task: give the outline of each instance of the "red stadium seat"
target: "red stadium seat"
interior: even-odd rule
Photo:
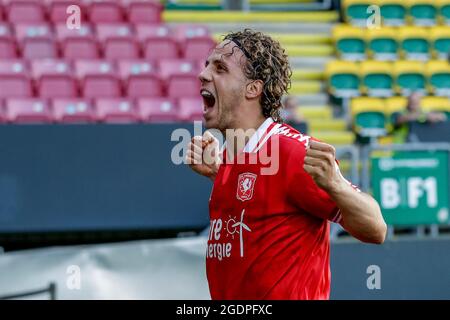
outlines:
[[[144,42],[148,39],[151,39],[160,37],[164,38],[171,37],[172,33],[170,29],[167,25],[161,24],[147,25],[149,24],[139,24],[135,26],[136,31],[136,35],[139,41]]]
[[[52,102],[54,117],[57,122],[64,123],[91,123],[96,121],[95,111],[93,107],[89,101],[81,99],[56,99]]]
[[[7,13],[7,20],[14,24],[21,23],[25,23],[32,24],[45,22],[45,13],[44,9],[42,5],[42,1],[36,0],[8,0],[6,5]]]
[[[104,57],[107,59],[135,59],[139,57],[139,46],[134,39],[133,32],[130,26],[126,24],[101,24],[96,26],[98,39],[102,42],[104,51]]]
[[[99,49],[91,26],[83,23],[80,29],[68,29],[66,25],[57,25],[56,30],[57,37],[61,44],[62,55],[67,59],[95,59],[99,58]]]
[[[142,121],[147,122],[173,122],[177,121],[177,115],[178,111],[176,106],[173,101],[173,100],[165,98],[142,98],[137,100],[138,111],[140,115]]]
[[[128,21],[135,24],[144,23],[144,24],[159,23],[161,22],[161,14],[163,10],[163,5],[157,1],[133,0],[122,0],[123,4],[127,7],[127,17]]]
[[[177,25],[174,31],[174,32],[177,39],[182,41],[186,39],[198,38],[202,38],[209,37],[210,33],[208,27],[203,25],[185,24],[181,25]]]
[[[72,98],[78,96],[77,83],[72,74],[71,66],[63,60],[37,60],[32,62],[32,71],[33,77],[36,81],[36,86],[40,97],[49,98]]]
[[[179,119],[183,121],[196,121],[194,120],[202,121],[203,117],[203,100],[200,98],[183,98],[179,99]]]
[[[163,95],[163,85],[155,68],[152,64],[144,60],[126,60],[118,62],[119,68],[119,72],[125,85],[126,95],[131,98],[148,97],[158,97]]]
[[[26,59],[35,59],[52,58],[56,58],[58,54],[57,47],[54,42],[54,37],[51,30],[50,26],[46,24],[37,24],[29,25],[19,24],[15,26],[16,35],[17,39],[21,45],[22,57]]]
[[[102,1],[91,1],[88,8],[87,8],[89,19],[91,23],[107,23],[124,22],[124,17],[123,8],[117,0],[104,0]]]
[[[197,76],[199,71],[198,65],[193,62],[189,60],[177,59],[164,59],[159,62],[159,68],[161,76],[165,79],[167,79],[171,76],[176,75],[190,75]]]
[[[115,71],[114,65],[110,62],[98,60],[81,60],[75,62],[75,68],[78,79],[80,80],[82,93],[85,98],[115,97],[121,97],[121,85]]]
[[[200,37],[190,38],[186,39],[183,43],[183,57],[186,59],[191,59],[200,61],[204,61],[212,51],[216,44],[214,40],[208,36],[204,37]]]
[[[67,12],[68,7],[72,5],[77,5],[80,9],[80,16],[82,24],[86,18],[84,13],[87,11],[81,2],[81,0],[46,0],[49,14],[49,18],[51,22],[55,24],[66,23],[66,22],[70,15]]]
[[[30,79],[28,75],[27,65],[21,60],[0,60],[0,99],[5,98],[10,98],[31,97],[33,93]]]
[[[198,79],[198,65],[186,60],[162,60],[159,65],[161,75],[167,82],[167,96],[172,98],[191,97],[198,97],[200,89],[200,82]]]
[[[6,118],[6,113],[4,104],[2,100],[0,100],[0,123],[4,123],[8,120]]]
[[[17,54],[18,52],[13,34],[8,24],[0,23],[0,59],[13,59],[17,58]]]
[[[178,44],[174,38],[168,37],[154,37],[152,38],[148,37],[145,41],[143,45],[144,58],[153,61],[163,59],[175,59],[180,56]]]
[[[43,99],[23,98],[14,98],[6,100],[6,117],[9,122],[18,123],[49,123],[53,121],[53,117],[47,101]]]
[[[109,123],[133,123],[138,122],[140,118],[138,113],[135,108],[131,100],[125,99],[103,98],[95,100],[95,104],[99,121]]]

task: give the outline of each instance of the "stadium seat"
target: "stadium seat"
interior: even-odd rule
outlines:
[[[193,62],[186,60],[179,60],[165,59],[159,62],[159,66],[160,74],[167,84],[167,96],[172,98],[189,97],[198,97],[200,89],[200,82],[198,79],[198,66]]]
[[[406,108],[408,101],[406,97],[394,96],[396,97],[392,97],[385,100],[386,111],[386,115],[388,119],[387,127],[389,132],[393,131],[395,119],[398,114],[403,112],[407,109]]]
[[[419,27],[403,27],[399,29],[398,36],[398,40],[400,44],[401,54],[404,59],[413,60],[420,60],[424,61],[430,58],[429,50],[430,52],[430,45],[428,40],[428,36],[429,32],[425,28]]]
[[[426,68],[425,68],[430,87],[431,92],[436,95],[441,96],[446,96],[450,98],[450,63],[446,60],[439,60],[437,61],[430,61],[426,64]]]
[[[121,97],[121,84],[118,78],[113,64],[109,62],[100,60],[80,60],[75,62],[75,67],[76,73],[81,85],[82,95],[86,98],[117,97]]]
[[[147,37],[143,44],[143,54],[144,58],[148,60],[155,61],[162,59],[175,59],[180,57],[179,47],[177,41],[171,37],[167,36],[165,37],[163,36],[153,37],[154,38]]]
[[[128,21],[134,24],[154,24],[161,23],[161,16],[163,9],[163,5],[157,1],[131,0],[122,0],[126,8],[126,13]]]
[[[99,1],[95,0],[94,1],[90,1],[88,9],[88,18],[90,22],[94,24],[97,23],[116,23],[124,21],[124,14],[123,9],[119,1],[113,0],[103,0]]]
[[[137,37],[140,42],[144,42],[148,39],[150,38],[151,39],[159,37],[169,37],[173,36],[173,32],[171,30],[168,26],[169,25],[159,24],[152,25],[144,24],[139,24],[135,26],[136,34]]]
[[[0,23],[0,59],[13,59],[17,58],[18,51],[16,45],[15,39],[11,30],[8,24],[4,23]]]
[[[82,24],[81,29],[68,29],[65,24],[63,25],[57,25],[56,28],[57,37],[61,44],[61,49],[63,57],[67,59],[95,59],[99,58],[99,50],[94,34],[93,30],[91,26],[87,24]]]
[[[349,60],[362,60],[366,59],[366,48],[364,36],[365,32],[363,29],[356,27],[344,25],[336,25],[332,32],[332,36],[338,56],[342,59]]]
[[[182,41],[186,39],[201,38],[207,37],[211,35],[210,34],[208,27],[204,25],[188,24],[180,24],[182,25],[177,25],[174,30],[174,34],[175,38],[179,41]]]
[[[205,61],[208,56],[216,44],[214,40],[209,36],[199,37],[189,38],[185,39],[182,43],[182,48],[183,53],[182,55],[184,59],[188,59],[200,61]]]
[[[377,97],[385,97],[392,96],[393,92],[394,82],[392,72],[392,64],[388,62],[378,61],[368,61],[361,62],[361,79],[363,86],[364,91],[367,95]]]
[[[341,5],[344,12],[344,17],[346,22],[351,24],[355,26],[363,27],[367,27],[367,21],[370,14],[366,11],[370,6],[374,4],[372,0],[344,0]]]
[[[353,126],[356,133],[363,137],[378,137],[386,134],[386,108],[383,99],[366,97],[359,97],[357,98],[353,98],[350,103],[350,107],[353,120]]]
[[[436,0],[408,0],[409,8],[409,16],[412,24],[418,26],[432,26],[437,23],[438,9],[436,4]]]
[[[374,28],[373,29],[369,29],[365,32],[368,50],[369,55],[374,59],[379,60],[393,61],[398,59],[398,43],[396,37],[397,30],[393,28],[387,27],[383,27],[378,29]]]
[[[190,98],[183,98],[179,99],[179,119],[182,121],[202,121],[203,117],[203,99],[196,97]]]
[[[1,99],[0,102],[0,124],[2,124],[6,122],[7,121],[6,117],[6,113],[4,103]],[[1,11],[1,8],[0,10]],[[1,12],[0,13],[1,15]]]
[[[344,98],[357,96],[360,94],[359,89],[360,82],[359,75],[359,70],[357,64],[347,61],[337,61],[330,61],[326,66],[325,73],[327,79],[328,85],[328,89],[331,95]]]
[[[67,12],[68,7],[72,5],[77,5],[80,9],[80,18],[81,22],[86,21],[86,17],[85,13],[87,11],[81,0],[46,0],[48,11],[49,20],[54,24],[59,24],[63,23],[65,24],[70,16]]]
[[[166,98],[142,98],[137,100],[138,111],[140,115],[142,121],[147,122],[174,122],[178,120],[178,109],[175,104],[173,100]]]
[[[21,23],[32,24],[41,23],[45,22],[45,13],[44,9],[42,5],[42,1],[36,0],[16,0],[14,1],[9,1],[6,5],[5,3],[7,14],[7,19],[10,23],[15,24]]]
[[[103,46],[103,54],[106,59],[134,59],[138,58],[140,54],[139,49],[139,45],[135,42],[132,29],[128,24],[99,24],[96,26],[97,36]]]
[[[439,13],[440,17],[440,22],[448,26],[450,25],[450,2],[447,0],[436,0],[436,1],[439,5],[440,9]]]
[[[197,76],[199,71],[199,67],[193,62],[189,60],[177,59],[164,59],[158,62],[160,74],[163,79],[167,79],[171,76],[176,75],[183,75],[185,74]]]
[[[396,79],[396,87],[397,93],[404,95],[408,95],[415,91],[418,91],[424,93],[426,89],[425,67],[422,62],[416,61],[398,61],[394,63],[394,68],[393,68]]]
[[[421,106],[424,111],[429,112],[431,111],[436,112],[442,112],[446,114],[447,116],[447,120],[449,120],[450,118],[450,100],[446,97],[442,97],[426,96],[421,99]]]
[[[5,98],[11,98],[30,97],[33,95],[31,82],[28,73],[28,69],[26,64],[21,60],[0,60],[0,99]]]
[[[380,7],[380,11],[383,23],[386,26],[402,26],[406,24],[407,8],[404,0],[377,0],[376,2]]]
[[[131,100],[119,98],[120,99],[110,98],[101,98],[95,100],[95,105],[97,113],[97,118],[100,122],[113,123],[133,123],[138,122],[140,118],[138,113],[136,110],[134,105]]]
[[[118,62],[119,72],[124,84],[126,95],[131,98],[148,97],[156,97],[163,96],[163,85],[156,70],[156,67],[147,61],[143,60],[123,60]]]
[[[6,117],[9,122],[16,123],[49,123],[53,121],[53,117],[47,101],[45,99],[25,98],[14,98],[6,100]]]
[[[53,112],[55,121],[62,123],[92,123],[96,121],[96,117],[94,108],[88,100],[78,99],[54,99],[52,102]]]
[[[71,66],[65,60],[53,60],[39,60],[33,61],[31,65],[33,77],[36,82],[36,86],[39,96],[45,98],[64,98],[75,97],[78,95],[77,84],[75,79],[72,74]]]
[[[19,24],[15,26],[15,31],[17,39],[21,45],[21,49],[22,57],[26,59],[38,59],[55,58],[58,56],[58,52],[57,47],[54,41],[54,36],[49,25],[45,24],[41,24],[27,25]]]
[[[434,57],[438,59],[448,59],[450,51],[450,26],[437,26],[430,29],[430,40]]]

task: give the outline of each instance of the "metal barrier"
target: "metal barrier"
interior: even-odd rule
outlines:
[[[47,288],[30,291],[20,293],[11,295],[4,296],[0,296],[0,300],[9,300],[16,299],[33,296],[40,294],[43,294],[48,292],[50,296],[50,300],[56,300],[56,284],[52,281]]]

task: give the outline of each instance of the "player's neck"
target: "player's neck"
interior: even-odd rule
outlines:
[[[262,114],[258,114],[254,115],[243,116],[239,117],[234,125],[228,129],[232,129],[233,133],[232,137],[224,136],[227,140],[227,145],[230,146],[234,146],[233,150],[228,150],[233,152],[233,156],[236,156],[245,146],[248,142],[251,137],[248,133],[256,133],[259,127],[263,124],[266,119]],[[243,145],[239,143],[235,143],[228,140],[230,138],[235,139],[238,141],[246,141]]]

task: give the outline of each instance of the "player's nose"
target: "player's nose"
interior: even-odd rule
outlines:
[[[211,81],[211,74],[208,67],[206,65],[201,71],[198,76],[199,79],[202,83],[205,82]]]

